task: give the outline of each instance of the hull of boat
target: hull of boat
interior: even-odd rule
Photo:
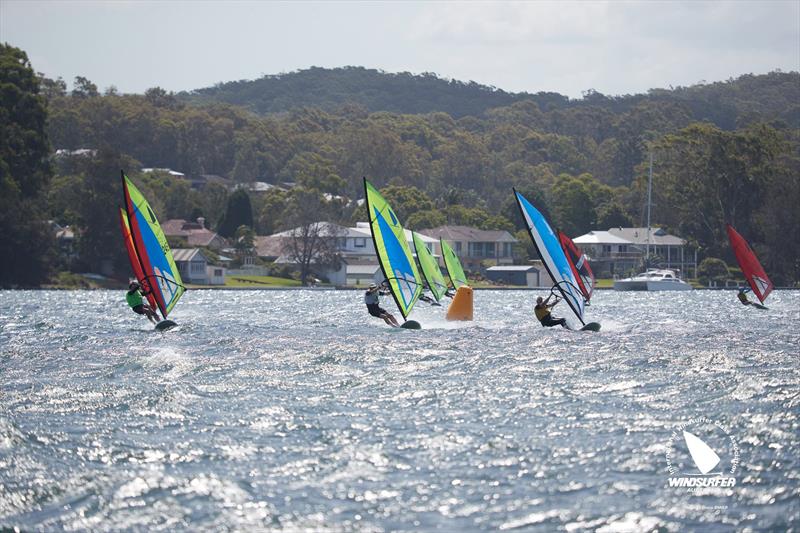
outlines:
[[[685,282],[671,281],[645,280],[634,280],[626,279],[615,281],[613,286],[614,290],[621,291],[677,291],[692,290],[692,286]]]

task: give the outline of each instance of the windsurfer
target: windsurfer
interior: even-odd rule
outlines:
[[[150,293],[143,290],[137,281],[132,281],[129,286],[129,290],[126,294],[126,301],[135,313],[142,315],[146,315],[151,322],[155,324],[159,323],[159,315],[147,304],[143,302],[143,297]]]
[[[370,285],[369,289],[365,292],[364,301],[370,315],[383,319],[387,324],[395,327],[399,327],[399,324],[394,316],[380,306],[380,301],[379,296],[389,294],[389,290],[385,288],[385,281],[380,287],[374,283]]]
[[[744,305],[752,305],[753,303],[748,299],[747,294],[750,290],[749,288],[741,288],[738,293],[737,296],[740,302]]]
[[[543,327],[552,327],[558,325],[566,328],[567,326],[565,318],[556,318],[551,315],[551,309],[561,300],[557,298],[553,303],[548,305],[549,300],[553,296],[552,294],[545,299],[540,296],[537,299],[537,303],[534,309],[536,317],[539,320]]]

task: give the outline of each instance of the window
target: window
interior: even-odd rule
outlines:
[[[192,262],[191,265],[191,272],[196,273],[201,273],[205,271],[205,265],[201,262]]]
[[[216,277],[222,277],[223,275],[223,270],[221,269],[214,269],[213,274]]]
[[[366,246],[366,238],[355,238],[354,241],[354,246],[358,248],[362,248]]]
[[[458,253],[460,253],[462,249],[462,243],[459,241],[457,241],[453,244],[455,244],[455,251]]]

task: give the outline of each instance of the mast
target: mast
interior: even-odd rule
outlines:
[[[646,269],[649,265],[650,246],[651,236],[651,199],[652,187],[653,165],[653,155],[652,150],[649,153],[649,173],[647,199],[647,239],[645,263],[646,263]]]

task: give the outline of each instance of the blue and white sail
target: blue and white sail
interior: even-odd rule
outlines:
[[[522,195],[514,189],[515,196],[535,247],[545,267],[554,283],[554,287],[558,289],[564,299],[580,321],[584,325],[584,306],[585,302],[572,268],[562,248],[558,237],[542,214]]]

